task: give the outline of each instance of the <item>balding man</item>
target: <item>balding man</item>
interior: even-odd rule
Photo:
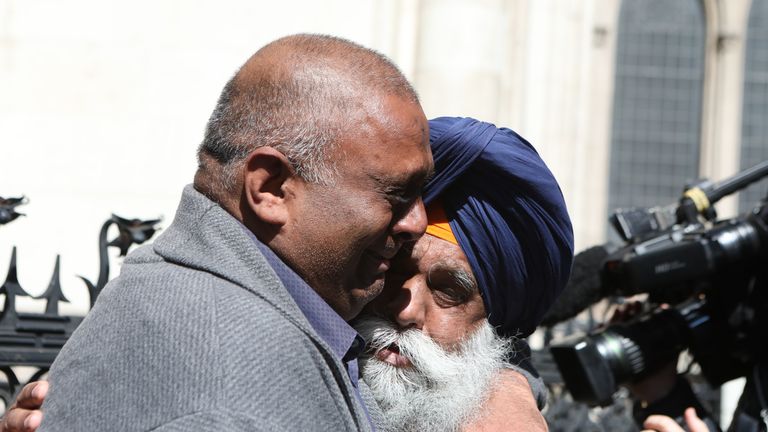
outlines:
[[[125,261],[120,276],[108,285],[94,307],[61,352],[50,371],[51,391],[45,403],[41,431],[185,431],[189,430],[342,431],[371,430],[370,417],[359,394],[357,357],[365,344],[347,322],[383,289],[385,271],[401,246],[422,236],[427,223],[419,192],[432,169],[427,122],[412,87],[392,63],[383,56],[348,41],[326,36],[296,35],[272,42],[253,55],[226,85],[210,119],[198,153],[200,165],[192,185],[185,188],[173,223],[152,245],[133,252]]]

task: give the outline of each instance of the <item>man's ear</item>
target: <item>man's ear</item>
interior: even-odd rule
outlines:
[[[246,159],[244,169],[244,180],[243,191],[248,207],[256,218],[262,222],[273,225],[283,225],[289,220],[289,212],[286,203],[286,196],[291,194],[287,184],[295,178],[295,173],[289,161],[283,153],[271,147],[265,146],[254,150]]]

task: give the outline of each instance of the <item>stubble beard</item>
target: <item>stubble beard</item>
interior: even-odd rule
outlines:
[[[369,354],[361,358],[361,376],[369,386],[385,417],[385,424],[376,426],[384,432],[439,431],[457,431],[474,420],[488,396],[501,369],[505,367],[505,359],[512,342],[497,335],[490,324],[486,320],[452,352],[447,351],[418,329],[399,331],[388,321],[376,317],[364,316],[355,321],[355,327],[369,343]],[[372,353],[393,344],[397,343],[401,354],[411,361],[413,367],[396,367],[375,357]]]

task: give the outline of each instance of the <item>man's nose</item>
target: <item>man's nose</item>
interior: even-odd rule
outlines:
[[[403,242],[410,242],[418,240],[426,231],[427,223],[427,217],[421,196],[414,201],[405,213],[395,221],[392,230],[394,236]]]
[[[402,328],[414,328],[421,329],[424,323],[426,312],[426,303],[424,302],[423,295],[418,288],[403,286],[395,291],[389,301],[387,307],[387,316]]]

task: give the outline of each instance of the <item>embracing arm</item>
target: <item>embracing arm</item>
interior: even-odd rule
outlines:
[[[480,412],[473,422],[464,428],[464,432],[484,432],[507,431],[547,431],[547,424],[538,408],[529,384],[526,378],[520,373],[511,369],[504,369],[494,387],[489,398],[482,407]]]
[[[42,419],[42,412],[39,410],[48,391],[48,383],[45,381],[38,381],[26,385],[2,418],[0,422],[0,432],[33,432],[40,426]]]

